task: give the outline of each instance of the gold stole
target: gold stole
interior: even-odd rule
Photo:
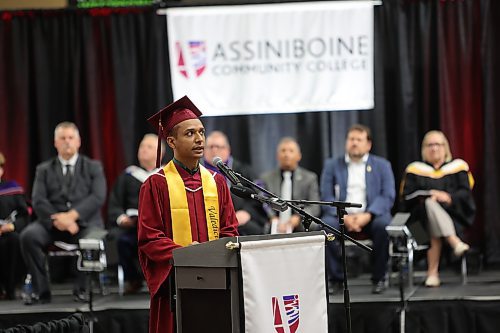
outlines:
[[[172,160],[163,168],[165,175],[168,189],[172,223],[173,238],[174,242],[182,246],[187,246],[193,242],[187,197],[186,192],[185,185]],[[219,239],[220,219],[217,186],[214,178],[208,170],[200,164],[199,165],[201,176],[207,227],[209,241]]]

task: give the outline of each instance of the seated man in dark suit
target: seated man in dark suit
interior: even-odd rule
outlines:
[[[106,182],[101,163],[78,153],[81,143],[79,132],[75,124],[68,122],[63,122],[56,126],[54,134],[54,143],[58,156],[42,163],[37,166],[32,195],[33,208],[38,219],[23,230],[21,234],[21,243],[22,253],[29,272],[33,279],[34,297],[29,301],[45,303],[52,301],[48,277],[45,267],[47,247],[57,240],[75,244],[93,228],[102,228],[103,224],[100,211],[106,197]],[[73,290],[76,300],[84,300],[85,280],[83,274],[79,274]]]
[[[249,166],[233,158],[231,154],[231,148],[227,137],[222,131],[212,131],[206,139],[206,146],[204,152],[204,157],[202,162],[205,167],[211,170],[218,172],[217,168],[211,164],[214,157],[218,156],[232,169],[250,180],[254,180],[254,174]],[[267,219],[261,204],[253,200],[241,198],[231,193],[231,196],[239,225],[238,226],[238,231],[240,235],[256,235],[263,234]],[[230,185],[229,180],[227,185]]]
[[[277,147],[276,156],[279,167],[263,174],[260,178],[264,183],[266,189],[284,199],[292,200],[308,200],[315,201],[319,200],[318,178],[315,173],[299,166],[302,156],[299,144],[294,138],[288,137],[284,137],[280,141]],[[268,225],[271,233],[287,233],[304,231],[300,215],[292,212],[290,208],[283,212],[277,214],[273,211],[270,215],[270,220]],[[303,208],[317,218],[320,214],[320,207],[316,205],[307,205]],[[311,228],[316,228],[312,224]]]
[[[390,162],[383,158],[369,153],[372,147],[371,132],[368,127],[361,125],[352,125],[348,131],[345,146],[345,156],[329,159],[325,162],[321,178],[321,199],[325,201],[344,201],[362,204],[362,208],[348,208],[344,221],[346,232],[364,232],[373,240],[373,266],[371,279],[373,286],[372,292],[376,294],[382,293],[385,287],[384,283],[387,270],[389,238],[385,228],[392,221],[391,211],[395,198],[395,182]],[[343,273],[340,261],[340,251],[336,242],[327,242],[327,260],[330,280],[337,285],[342,281]],[[324,222],[338,229],[339,227],[336,208],[332,207],[325,207],[323,217]]]

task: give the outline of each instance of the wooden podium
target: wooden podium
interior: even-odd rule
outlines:
[[[175,273],[176,306],[177,333],[215,332],[220,333],[235,333],[244,332],[244,325],[242,303],[241,274],[238,251],[225,248],[228,242],[241,242],[317,235],[324,234],[320,231],[277,235],[269,235],[230,237],[177,249],[173,251]]]

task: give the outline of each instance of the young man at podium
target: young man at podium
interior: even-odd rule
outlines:
[[[174,157],[164,168],[149,177],[141,187],[139,199],[138,238],[139,258],[151,296],[149,328],[150,333],[175,333],[174,315],[170,307],[170,294],[168,278],[172,268],[172,253],[175,248],[237,235],[238,224],[226,179],[220,174],[209,171],[199,163],[205,148],[205,128],[198,118],[202,113],[186,96],[169,105],[148,119],[158,130],[159,139],[164,138],[173,152]],[[160,163],[157,157],[157,168]]]

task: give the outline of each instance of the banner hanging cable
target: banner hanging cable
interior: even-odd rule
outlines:
[[[363,2],[368,2],[375,6],[383,5],[383,1],[381,0],[375,0],[371,1],[365,1]],[[166,15],[167,13],[167,9],[165,8],[161,8],[156,11],[157,15]],[[335,1],[338,2],[357,2],[360,0],[351,0],[349,1]],[[213,6],[226,5],[228,4],[226,4],[218,4],[216,5]],[[282,4],[287,4],[285,3],[279,3]],[[244,6],[244,4],[240,5],[243,6]],[[263,3],[261,4],[265,4],[267,3]]]

